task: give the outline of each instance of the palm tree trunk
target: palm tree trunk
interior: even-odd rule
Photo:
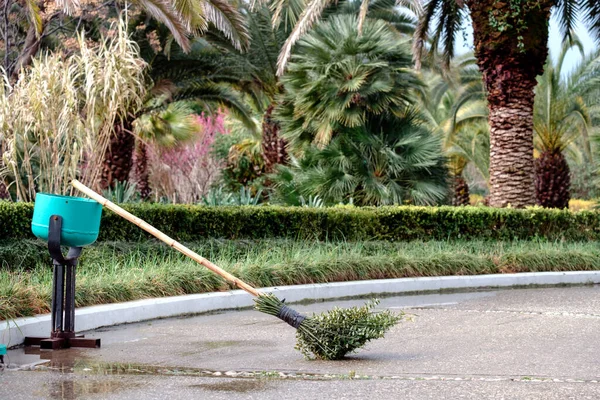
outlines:
[[[288,157],[285,140],[279,136],[280,127],[278,123],[271,117],[274,109],[274,104],[270,105],[265,113],[262,126],[262,150],[265,166],[265,172],[268,173],[272,172],[276,164],[284,164],[288,162]]]
[[[452,185],[453,191],[452,206],[466,206],[470,205],[470,198],[469,187],[466,181],[462,175],[456,175],[452,178],[453,180]]]
[[[524,16],[526,24],[526,29],[518,32],[512,27],[501,33],[498,28],[490,25],[490,12],[493,10],[501,15],[508,15],[511,11],[509,2],[499,2],[495,0],[467,0],[473,22],[475,52],[488,94],[490,134],[490,206],[495,207],[511,206],[519,208],[535,205],[533,145],[533,112],[534,88],[537,84],[536,77],[543,72],[543,67],[547,57],[548,23],[554,0],[529,0],[536,5]],[[519,22],[510,18],[507,23],[517,26]]]
[[[151,191],[149,183],[148,158],[148,152],[147,145],[139,139],[136,144],[135,155],[134,180],[136,182],[138,191],[140,192],[142,199],[147,199],[150,195]]]
[[[0,181],[0,200],[5,200],[10,199],[10,195],[4,182]]]
[[[121,123],[120,121],[115,123],[115,130],[106,153],[103,163],[103,167],[101,181],[101,187],[104,189],[112,186],[117,182],[124,182],[128,180],[132,167],[132,159],[135,143],[135,139],[132,133],[132,126],[131,121],[126,120]]]
[[[562,152],[558,151],[551,152],[547,151],[541,154],[539,158],[535,160],[536,180],[535,182],[536,190],[537,203],[543,207],[564,209],[569,207],[570,193],[570,170],[567,162]]]
[[[527,83],[521,89],[518,97],[513,95],[510,101],[503,105],[494,104],[493,99],[489,100],[490,146],[490,207],[505,207],[509,205],[519,208],[535,205],[533,149],[533,85]]]

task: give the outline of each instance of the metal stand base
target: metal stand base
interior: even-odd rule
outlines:
[[[25,346],[38,346],[42,349],[52,350],[75,347],[100,348],[100,339],[86,339],[81,335],[76,335],[74,326],[75,318],[75,272],[78,259],[82,251],[82,247],[71,247],[66,258],[62,256],[60,240],[62,225],[62,216],[52,215],[49,222],[48,248],[53,261],[53,268],[52,321],[52,329],[50,338],[30,337],[25,337]]]
[[[24,343],[25,346],[38,346],[42,349],[47,350],[55,350],[74,347],[83,348],[101,348],[101,339],[85,339],[82,334],[77,337],[69,338],[61,337],[63,338],[26,337]]]

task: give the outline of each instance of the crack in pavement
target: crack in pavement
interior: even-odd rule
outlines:
[[[594,378],[583,378],[540,376],[530,375],[532,376],[472,374],[455,375],[450,374],[414,373],[405,373],[386,375],[365,375],[352,371],[346,374],[310,372],[266,370],[234,370],[220,371],[197,368],[188,368],[124,364],[98,364],[100,365],[73,367],[58,367],[42,365],[34,365],[27,368],[13,369],[13,371],[40,371],[73,374],[100,375],[150,375],[173,376],[191,376],[221,378],[292,380],[338,381],[343,380],[391,380],[414,381],[448,381],[489,382],[534,382],[557,383],[575,383],[596,384],[600,383],[600,377]]]

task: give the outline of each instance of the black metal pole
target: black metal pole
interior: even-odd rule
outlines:
[[[82,247],[71,247],[68,253],[65,261],[67,265],[66,287],[65,325],[65,331],[71,332],[74,336],[75,328],[75,298],[76,276],[76,269],[78,261],[78,257],[81,255]]]
[[[66,268],[66,285],[65,308],[65,312],[64,331],[74,332],[75,306],[75,265],[67,265]]]
[[[52,336],[62,331],[64,292],[64,261],[60,248],[62,225],[62,217],[56,215],[52,215],[49,220],[48,231],[48,248],[53,261],[53,285],[52,308]]]
[[[59,263],[55,259],[54,264],[54,271],[55,297],[53,307],[54,307],[53,311],[55,323],[53,325],[53,332],[57,333],[63,331],[64,300],[64,281],[65,275],[64,266]]]
[[[57,309],[57,298],[59,295],[57,291],[57,278],[58,278],[57,274],[56,265],[53,264],[53,279],[52,292],[51,315],[51,328],[53,333],[56,329]]]

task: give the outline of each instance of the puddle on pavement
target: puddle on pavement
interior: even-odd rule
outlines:
[[[216,383],[209,383],[193,385],[190,385],[190,387],[199,388],[210,391],[231,392],[244,393],[264,390],[266,387],[266,382],[263,380],[233,380],[231,381],[222,382]]]
[[[66,369],[73,368],[86,363],[91,359],[85,350],[73,349],[49,350],[42,350],[38,347],[22,347],[15,349],[9,350],[6,360],[8,365],[12,368],[27,368],[39,365],[43,365],[58,369]]]
[[[118,384],[114,383],[93,382],[92,377],[121,377],[133,375],[142,376],[184,376],[210,378],[233,379],[237,381],[249,381],[271,379],[327,380],[336,379],[348,379],[348,375],[338,374],[327,374],[312,372],[282,371],[268,371],[244,369],[222,371],[209,369],[171,366],[162,366],[128,363],[104,362],[95,361],[90,357],[81,354],[76,350],[58,350],[45,355],[49,358],[45,363],[23,365],[16,371],[31,371],[48,372],[69,378],[63,382],[69,382],[73,378],[77,379],[75,386],[81,384],[85,386],[74,388],[75,392],[86,390],[107,390]],[[37,350],[37,357],[44,356],[46,352]],[[68,383],[66,383],[67,389],[71,390]],[[363,376],[363,380],[371,377]],[[35,356],[36,354],[29,354],[29,356]]]
[[[124,382],[117,380],[89,381],[80,380],[65,380],[48,384],[48,391],[45,393],[41,391],[35,394],[46,396],[46,393],[50,399],[73,400],[86,396],[97,394],[109,394],[132,388],[139,387],[139,384],[130,382]]]

